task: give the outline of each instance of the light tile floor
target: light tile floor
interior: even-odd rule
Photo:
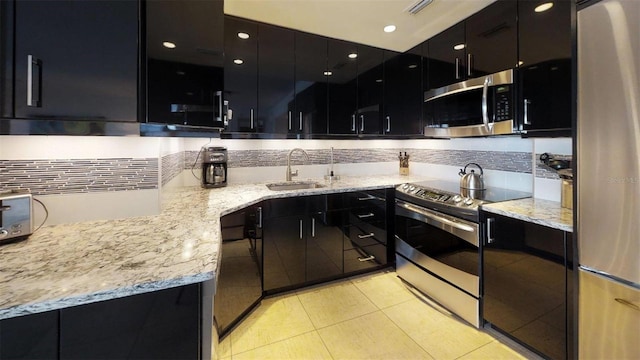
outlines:
[[[465,323],[402,282],[392,269],[320,285],[268,298],[219,344],[216,353],[218,359],[225,360],[256,359],[442,359],[540,359],[536,355],[500,335],[477,329]]]

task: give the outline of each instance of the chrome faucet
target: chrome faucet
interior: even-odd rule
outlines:
[[[297,150],[298,151],[302,152],[307,161],[309,161],[309,157],[305,150],[304,150],[300,148],[293,148],[288,154],[287,159],[286,180],[287,181],[291,181],[293,176],[298,176],[298,169],[294,172],[291,171],[291,156],[293,152]]]

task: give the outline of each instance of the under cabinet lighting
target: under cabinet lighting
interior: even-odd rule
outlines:
[[[238,32],[237,35],[239,38],[245,40],[243,39],[247,39],[251,36],[247,33],[243,32]]]
[[[235,59],[233,60],[234,64],[239,65],[243,64],[245,62],[241,59]]]
[[[359,56],[358,55],[357,53],[352,53],[348,54],[348,57],[351,59],[355,59]]]
[[[546,11],[553,7],[553,2],[549,2],[536,6],[538,7],[535,7],[534,11],[538,13]]]
[[[167,48],[172,49],[176,48],[176,44],[172,42],[168,41],[164,41],[162,44],[163,46]]]
[[[385,31],[383,32],[389,33],[394,32],[396,30],[396,26],[394,25],[389,25],[385,26],[383,30]]]
[[[465,44],[457,44],[453,46],[454,50],[461,50],[465,48]]]

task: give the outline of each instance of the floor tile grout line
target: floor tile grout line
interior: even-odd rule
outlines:
[[[276,344],[293,339],[293,338],[311,333],[316,332],[318,331],[314,329],[314,330],[307,331],[284,339],[282,339],[266,344],[247,350],[234,354],[231,355],[232,359],[235,356],[260,349],[269,346]],[[318,332],[318,336],[322,339],[320,335]],[[326,346],[323,341],[323,345],[326,347]]]

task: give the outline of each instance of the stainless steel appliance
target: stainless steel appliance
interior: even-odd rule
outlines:
[[[23,239],[29,236],[33,231],[32,214],[33,216],[32,203],[32,196],[29,192],[13,190],[13,191],[0,192],[0,244],[6,243]]]
[[[577,171],[574,183],[576,191],[577,229],[580,270],[579,281],[578,347],[580,358],[597,358],[636,359],[640,357],[640,258],[640,106],[640,2],[633,0],[604,0],[578,9],[578,49]]]
[[[201,150],[203,154],[201,183],[202,187],[207,188],[224,187],[227,183],[227,149],[223,147],[205,147]]]
[[[434,137],[457,137],[482,136],[514,133],[519,130],[516,125],[514,114],[515,103],[514,70],[510,69],[501,72],[467,80],[440,88],[426,91],[424,95],[426,121],[429,125],[424,128],[424,135]]]
[[[474,326],[480,327],[480,260],[479,241],[480,237],[479,216],[479,206],[486,203],[530,197],[531,193],[490,187],[478,198],[463,197],[459,193],[460,183],[436,180],[417,183],[400,185],[396,189],[395,215],[396,251],[396,269],[398,276],[418,289]]]

